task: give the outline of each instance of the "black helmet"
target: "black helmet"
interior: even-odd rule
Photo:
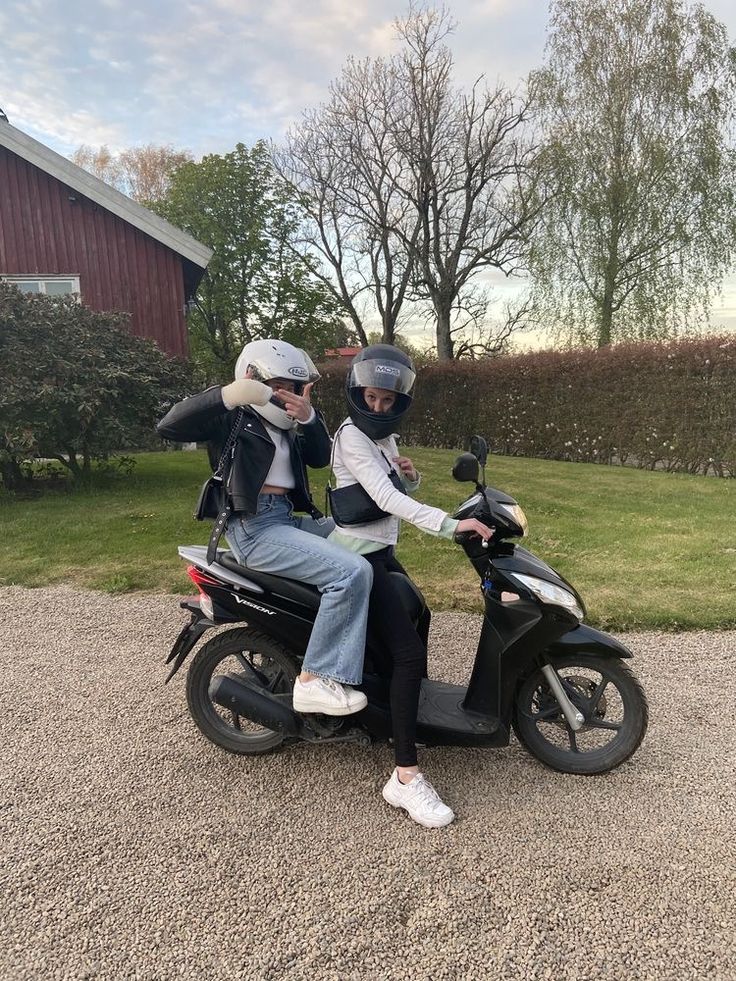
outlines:
[[[363,349],[353,360],[346,378],[346,392],[350,418],[357,427],[372,439],[381,439],[394,432],[412,401],[412,391],[416,376],[412,360],[406,353],[391,345],[377,344]],[[396,392],[396,401],[391,413],[376,413],[371,411],[365,401],[364,391],[368,386]]]

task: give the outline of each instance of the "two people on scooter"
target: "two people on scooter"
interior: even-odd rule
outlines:
[[[246,345],[237,361],[233,383],[213,387],[172,407],[157,429],[164,438],[182,441],[213,441],[218,448],[224,446],[242,407],[246,420],[234,447],[226,484],[233,510],[224,533],[237,560],[252,569],[316,585],[323,595],[299,676],[295,683],[293,705],[298,712],[346,715],[359,711],[368,703],[364,694],[351,687],[361,683],[369,607],[372,646],[382,652],[381,672],[390,678],[390,698],[396,767],[383,790],[383,797],[394,806],[404,808],[418,824],[439,828],[455,818],[418,768],[415,740],[421,679],[426,675],[426,649],[394,589],[388,574],[403,570],[393,554],[402,517],[428,533],[450,538],[456,532],[475,532],[487,540],[493,532],[474,518],[457,522],[441,510],[414,501],[396,488],[387,475],[387,463],[400,477],[407,492],[416,490],[420,480],[411,459],[399,455],[393,433],[412,400],[415,371],[408,356],[391,345],[374,345],[363,350],[354,360],[347,378],[348,419],[338,428],[332,449],[337,488],[359,483],[387,516],[369,523],[336,529],[334,521],[315,517],[305,466],[320,468],[330,463],[331,441],[323,420],[310,404],[310,388],[319,376],[308,354],[282,341],[263,340]]]
[[[352,687],[361,683],[372,570],[367,560],[325,540],[335,526],[319,514],[311,499],[306,467],[322,468],[329,463],[332,443],[323,419],[310,404],[310,391],[319,374],[307,353],[279,340],[261,340],[245,345],[236,365],[234,382],[224,386],[216,386],[176,404],[156,427],[164,438],[180,441],[207,441],[215,444],[218,459],[242,409],[244,415],[229,463],[226,484],[232,508],[224,534],[237,560],[251,569],[313,584],[323,595],[300,673],[294,685],[294,708],[300,712],[348,715],[362,710],[368,702],[365,695]]]
[[[354,358],[345,383],[349,415],[337,430],[333,442],[333,466],[338,489],[359,483],[386,516],[365,524],[338,527],[328,540],[364,557],[374,570],[369,612],[368,633],[371,648],[381,659],[378,672],[390,678],[389,692],[395,760],[396,766],[383,789],[383,798],[394,807],[404,808],[416,822],[428,827],[440,827],[450,823],[455,816],[418,768],[416,731],[421,682],[427,671],[427,650],[393,584],[390,572],[404,572],[394,553],[402,517],[429,534],[450,538],[457,532],[473,532],[488,540],[494,531],[475,519],[455,520],[444,511],[412,500],[390,480],[390,467],[400,476],[404,491],[410,493],[418,488],[421,479],[410,459],[399,454],[394,433],[412,400],[415,372],[410,358],[394,346],[381,344],[367,347]]]

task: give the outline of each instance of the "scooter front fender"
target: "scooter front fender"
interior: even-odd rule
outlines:
[[[546,648],[546,654],[551,657],[568,655],[574,653],[619,658],[632,658],[633,654],[627,647],[611,636],[588,625],[581,623],[566,633]]]

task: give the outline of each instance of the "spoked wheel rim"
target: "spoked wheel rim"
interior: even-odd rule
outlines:
[[[620,764],[637,749],[645,733],[648,720],[648,709],[645,695],[633,673],[619,659],[594,656],[578,657],[571,655],[554,661],[554,667],[566,693],[575,708],[583,715],[584,723],[579,730],[573,731],[566,721],[541,669],[536,670],[522,685],[518,693],[514,725],[517,736],[529,751],[543,763],[563,772],[586,774],[603,773]]]
[[[540,681],[532,697],[531,717],[541,738],[554,747],[578,754],[598,752],[607,748],[618,738],[624,723],[625,709],[621,692],[603,667],[599,669],[572,666],[558,669],[558,675],[566,693],[575,707],[583,714],[585,721],[581,729],[574,731],[567,723],[554,696],[545,680]]]
[[[190,668],[187,679],[187,700],[192,718],[206,737],[231,752],[247,754],[266,752],[279,746],[284,740],[284,734],[268,728],[214,702],[209,695],[210,684],[219,677],[227,675],[256,687],[271,695],[289,697],[298,671],[298,665],[291,656],[270,639],[248,629],[231,631],[215,637],[198,652]]]

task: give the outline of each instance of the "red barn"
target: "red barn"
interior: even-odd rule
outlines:
[[[364,348],[357,346],[359,347],[341,347],[333,349],[326,349],[324,353],[325,357],[329,359],[337,359],[341,361],[350,361]]]
[[[77,292],[86,305],[98,311],[124,311],[131,314],[130,329],[134,334],[155,340],[166,353],[184,358],[188,354],[184,304],[193,296],[213,252],[195,239],[0,118],[0,278],[18,285],[22,291],[55,294]]]

